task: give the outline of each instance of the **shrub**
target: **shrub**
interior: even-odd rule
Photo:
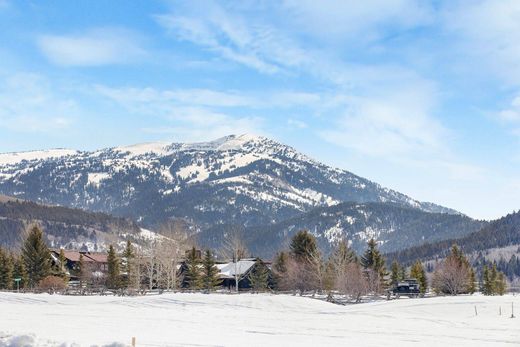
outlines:
[[[39,283],[38,288],[41,290],[52,292],[62,291],[66,288],[66,284],[63,278],[55,276],[46,276],[46,277],[42,279]]]

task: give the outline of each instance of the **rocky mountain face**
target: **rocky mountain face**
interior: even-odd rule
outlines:
[[[251,232],[250,237],[255,238],[262,230],[279,228],[273,235],[285,234],[288,225],[315,230],[325,242],[333,242],[341,237],[351,238],[354,243],[375,235],[390,249],[407,244],[402,240],[391,240],[394,235],[420,241],[431,233],[442,237],[461,232],[445,227],[454,219],[469,222],[462,229],[467,230],[472,221],[453,210],[430,203],[421,202],[346,171],[329,167],[311,159],[290,147],[264,137],[249,135],[232,135],[210,142],[193,144],[171,143],[153,143],[104,149],[91,152],[58,149],[54,150],[0,154],[0,193],[45,204],[51,204],[107,213],[134,220],[142,227],[155,228],[168,219],[176,218],[185,220],[201,233],[221,229],[228,225],[241,225]],[[391,210],[398,208],[431,217],[431,224],[426,228],[427,222],[417,225],[414,235],[413,217],[404,228],[402,220],[409,217],[391,214],[387,218],[377,210],[386,206]],[[342,211],[340,216],[334,212],[349,205],[350,212]],[[270,236],[274,242],[279,242],[276,236]],[[268,242],[259,237],[257,242]]]

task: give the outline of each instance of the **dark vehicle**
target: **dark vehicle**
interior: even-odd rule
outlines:
[[[387,299],[389,299],[393,296],[397,298],[401,296],[406,296],[412,298],[423,297],[423,295],[419,289],[419,285],[416,279],[407,279],[398,283],[395,287],[391,289],[387,292]]]

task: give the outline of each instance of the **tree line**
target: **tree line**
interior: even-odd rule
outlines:
[[[481,270],[481,279],[477,280],[476,272],[460,248],[454,244],[445,259],[437,263],[429,279],[423,263],[417,261],[408,268],[394,260],[387,271],[386,261],[374,239],[368,240],[365,251],[359,256],[354,252],[346,241],[339,241],[330,257],[324,257],[318,248],[316,239],[309,231],[302,230],[294,235],[287,250],[278,252],[269,271],[268,265],[258,258],[247,277],[254,291],[272,290],[300,292],[339,293],[357,302],[366,294],[383,294],[387,289],[408,278],[416,279],[423,294],[431,288],[435,293],[455,295],[465,293],[474,293],[478,288],[486,295],[503,294],[506,290],[506,276],[494,265],[485,264]],[[70,273],[79,279],[80,288],[97,285],[111,289],[143,290],[157,288],[171,290],[184,289],[210,291],[219,287],[222,281],[216,263],[216,253],[208,249],[202,254],[191,244],[188,236],[173,224],[163,230],[160,238],[150,241],[146,247],[134,247],[129,240],[120,254],[112,244],[108,247],[106,272],[97,271],[81,256]],[[57,260],[52,262],[51,253],[45,243],[42,230],[34,225],[29,231],[19,254],[0,249],[0,289],[15,289],[15,278],[19,279],[20,288],[60,289],[65,287],[69,274],[65,266],[66,260],[62,249]],[[240,268],[240,263],[248,254],[238,234],[233,234],[220,251],[221,256],[231,260],[229,273],[234,280],[234,287],[238,292],[239,284],[246,274]]]

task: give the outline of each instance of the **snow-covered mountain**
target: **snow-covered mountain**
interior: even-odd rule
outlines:
[[[321,206],[329,206],[347,201],[360,202],[392,202],[430,212],[458,213],[434,204],[420,202],[344,170],[332,168],[307,157],[290,147],[264,137],[251,135],[232,135],[209,142],[189,144],[177,143],[150,143],[104,149],[91,152],[59,149],[42,151],[0,154],[0,193],[43,203],[60,205],[110,213],[119,216],[132,217],[145,226],[154,226],[171,217],[184,218],[204,229],[216,224],[238,223],[244,225],[261,225],[280,221]]]

